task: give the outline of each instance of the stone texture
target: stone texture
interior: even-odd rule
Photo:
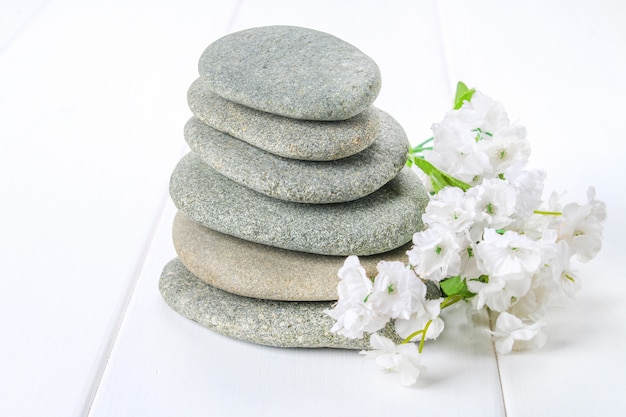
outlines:
[[[357,153],[368,147],[378,135],[378,112],[369,107],[357,115],[347,120],[331,122],[321,121],[298,120],[256,110],[227,100],[210,91],[201,79],[196,79],[188,90],[188,104],[193,113],[200,119],[212,127],[274,154],[292,159],[323,161],[340,159]]]
[[[374,61],[355,47],[329,34],[309,29],[290,26],[267,26],[235,32],[213,42],[203,53],[199,62],[199,72],[201,77],[206,80],[212,91],[228,100],[259,110],[292,118],[311,120],[343,120],[355,116],[374,102],[381,85],[380,71]]]
[[[234,295],[211,286],[190,273],[176,257],[165,266],[159,281],[159,289],[165,302],[174,310],[184,316],[220,334],[247,342],[270,346],[283,347],[365,349],[369,347],[369,340],[367,336],[362,339],[350,339],[329,333],[335,321],[323,312],[332,307],[332,302],[297,302],[262,300]],[[380,333],[399,342],[390,324]]]
[[[328,255],[369,255],[386,252],[399,247],[410,241],[413,234],[423,228],[421,217],[428,200],[428,196],[416,174],[405,168],[393,180],[372,194],[352,202],[320,205],[288,202],[269,197],[240,185],[216,172],[193,153],[189,153],[177,165],[170,180],[170,195],[177,208],[191,219],[217,231],[251,241],[281,248]]]
[[[185,137],[191,149],[202,158],[204,162],[223,175],[242,185],[274,198],[303,203],[334,203],[354,200],[374,192],[395,177],[404,166],[409,146],[408,140],[401,126],[388,114],[380,112],[381,128],[379,136],[371,146],[358,154],[335,161],[314,162],[310,161],[302,161],[276,156],[208,126],[196,117],[189,120],[185,128]]]
[[[239,295],[256,298],[289,301],[324,301],[337,299],[338,272],[346,258],[305,253],[276,248],[247,241],[217,232],[191,221],[183,214],[178,212],[173,223],[173,243],[179,258],[186,268],[196,276],[215,287]],[[382,260],[408,262],[406,251],[412,247],[410,243],[389,253],[359,258],[369,277],[373,277],[377,275],[376,265]]]

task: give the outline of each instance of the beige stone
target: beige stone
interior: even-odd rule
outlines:
[[[255,298],[290,301],[316,301],[335,300],[337,296],[336,288],[339,280],[337,273],[345,260],[344,256],[329,256],[312,254],[281,249],[247,241],[214,231],[190,220],[183,214],[179,212],[174,220],[173,231],[174,246],[181,261],[190,272],[211,285],[231,293]],[[410,247],[410,243],[393,251],[378,255],[359,257],[370,278],[376,276],[376,266],[380,260],[407,262],[406,252]]]

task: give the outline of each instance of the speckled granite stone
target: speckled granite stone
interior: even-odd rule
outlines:
[[[240,295],[257,298],[290,301],[324,301],[337,299],[338,272],[346,258],[305,253],[276,248],[247,241],[217,232],[191,221],[183,214],[178,212],[173,223],[173,243],[179,258],[188,270],[204,281],[220,289]],[[377,273],[376,266],[380,260],[408,262],[406,251],[412,247],[410,243],[396,250],[379,255],[360,257],[360,261],[369,276],[374,277]]]
[[[188,99],[189,107],[196,116],[210,126],[269,152],[283,157],[304,160],[324,161],[340,159],[357,153],[368,147],[378,135],[378,112],[370,107],[350,119],[332,122],[299,120],[276,115],[256,110],[227,100],[208,90],[201,79],[194,81],[188,91]]]
[[[380,89],[381,83],[380,71],[374,61],[355,47],[329,34],[309,29],[291,26],[267,26],[240,31],[225,36],[212,43],[203,53],[199,61],[199,75],[207,81],[212,91],[229,100],[263,111],[297,119],[316,120],[343,120],[355,116],[373,103]]]
[[[416,174],[405,168],[393,180],[372,194],[351,202],[319,205],[288,202],[269,197],[238,184],[213,170],[193,153],[189,153],[179,162],[170,179],[170,194],[176,207],[191,219],[217,231],[251,241],[281,248],[328,255],[368,255],[386,252],[399,247],[410,241],[413,234],[423,228],[421,217],[428,200],[428,196]]]
[[[165,266],[159,281],[159,289],[165,302],[178,313],[220,334],[247,342],[270,346],[283,347],[365,349],[369,347],[369,340],[367,336],[362,339],[350,339],[332,334],[330,330],[335,321],[323,312],[332,307],[332,302],[297,302],[262,300],[235,295],[213,287],[191,274],[176,257]],[[399,342],[390,325],[379,332]]]
[[[274,198],[289,201],[318,204],[351,201],[372,193],[394,178],[404,166],[409,147],[409,142],[401,126],[390,116],[380,111],[381,130],[378,138],[370,147],[355,155],[335,161],[315,162],[284,158],[269,153],[240,140],[211,128],[195,117],[189,120],[185,128],[185,137],[191,149],[216,171],[240,184]]]

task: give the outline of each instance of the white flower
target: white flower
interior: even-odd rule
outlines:
[[[424,223],[431,226],[438,223],[452,232],[457,233],[468,229],[473,222],[475,216],[474,212],[475,202],[472,198],[467,196],[463,190],[457,187],[445,187],[430,199],[428,204],[422,217]]]
[[[532,275],[539,270],[541,259],[541,255],[538,242],[532,240],[525,236],[513,231],[507,231],[501,234],[492,229],[485,229],[484,234],[483,241],[476,246],[476,254],[479,258],[486,275],[491,277],[500,276],[507,276],[517,274],[525,274]]]
[[[381,329],[386,325],[388,318],[381,315],[371,308],[371,304],[367,304],[363,302],[355,302],[339,300],[334,308],[325,312],[336,321],[330,332],[339,334],[348,338],[357,339],[362,338],[364,333],[369,333],[377,331]]]
[[[509,308],[513,300],[518,299],[525,296],[531,288],[532,278],[540,269],[542,265],[542,248],[546,253],[550,253],[550,237],[554,246],[554,235],[549,236],[544,240],[535,241],[513,231],[507,231],[501,234],[492,229],[485,229],[484,234],[484,240],[477,244],[474,251],[479,269],[485,277],[481,280],[471,279],[466,280],[469,291],[478,294],[472,301],[477,310],[486,305],[494,311],[503,311]]]
[[[439,317],[440,313],[440,305],[443,299],[427,300],[423,299],[419,309],[416,310],[409,319],[397,319],[395,322],[395,330],[399,336],[405,339],[417,331],[423,330],[428,322],[432,320],[426,332],[425,339],[436,339],[444,329],[444,321]],[[420,336],[411,340],[418,340],[422,337]]]
[[[374,359],[377,365],[387,371],[392,372],[398,372],[400,375],[400,383],[405,386],[409,386],[414,384],[424,368],[421,364],[421,357],[415,344],[411,343],[396,345],[390,339],[375,333],[370,336],[370,342],[373,350],[365,351],[361,351],[360,353]]]
[[[514,305],[509,308],[508,312],[516,316],[521,319],[536,321],[543,317],[551,297],[551,292],[554,286],[540,279],[535,279],[529,291],[522,297],[517,300]]]
[[[474,254],[476,244],[469,244],[465,249],[461,251],[461,262],[462,268],[460,274],[461,278],[468,280],[480,277],[483,273],[481,266],[478,259]]]
[[[382,329],[388,321],[388,317],[382,315],[372,307],[371,303],[365,303],[366,299],[372,290],[372,282],[366,275],[356,256],[349,256],[338,274],[341,279],[338,288],[339,299],[334,308],[325,312],[336,321],[330,331],[350,338],[362,338],[364,332],[373,332]]]
[[[526,134],[525,128],[521,126],[511,126],[496,133],[491,136],[485,136],[476,144],[489,158],[492,169],[492,177],[496,177],[502,174],[509,170],[521,170],[526,166],[530,153],[530,145],[525,138]]]
[[[595,257],[601,248],[601,244],[603,228],[602,222],[606,219],[606,205],[595,198],[595,190],[592,188],[588,188],[588,200],[586,205],[582,206],[576,203],[571,203],[565,206],[562,211],[563,217],[563,223],[559,231],[559,239],[566,240],[573,254],[576,254],[580,261],[585,262]]]
[[[371,279],[367,277],[365,269],[360,264],[358,257],[353,255],[346,258],[342,267],[339,269],[338,274],[340,281],[338,285],[338,296],[340,300],[363,300],[371,293],[373,285]]]
[[[537,273],[532,276],[530,288],[525,294],[520,297],[516,297],[515,302],[507,311],[522,319],[526,319],[535,321],[543,317],[547,308],[549,303],[553,301],[555,292],[561,292],[559,280],[564,267],[565,263],[569,264],[569,256],[565,256],[558,250],[559,244],[556,243],[556,231],[548,228],[537,242],[539,246],[539,250],[541,255],[540,268]]]
[[[507,128],[510,124],[509,119],[502,104],[485,95],[479,91],[476,91],[469,102],[465,102],[459,111],[460,115],[458,116],[467,122],[472,124],[472,128],[479,128],[484,132],[488,132],[494,134],[502,129]]]
[[[533,215],[525,219],[519,229],[522,230],[528,236],[535,239],[539,239],[547,230],[558,230],[563,222],[562,216],[560,214],[562,208],[559,202],[561,197],[558,193],[553,192],[548,201],[548,207],[539,209],[540,212],[553,213],[551,214],[539,214],[533,213]],[[533,212],[538,209],[534,208]]]
[[[556,283],[563,291],[567,295],[573,298],[580,288],[580,284],[571,266],[571,253],[570,248],[566,241],[562,240],[556,243],[556,254],[550,261],[547,268],[547,272],[554,283]]]
[[[543,346],[547,340],[541,329],[546,324],[540,321],[536,322],[526,323],[517,317],[507,312],[501,312],[496,321],[495,330],[490,332],[493,336],[495,344],[496,351],[501,354],[505,354],[509,353],[513,350],[520,350],[534,347],[539,348]]]
[[[505,181],[498,179],[486,179],[480,185],[470,188],[467,192],[468,198],[474,198],[476,205],[476,228],[481,228],[481,223],[488,227],[496,229],[504,228],[513,222],[513,218],[517,202],[517,191],[514,186]]]
[[[525,170],[515,174],[507,174],[508,179],[517,191],[517,194],[515,210],[517,221],[524,221],[533,215],[533,212],[539,208],[541,204],[545,178],[546,176],[545,172],[541,170]]]
[[[486,305],[491,309],[498,312],[506,310],[510,307],[513,299],[523,297],[529,291],[531,284],[531,277],[521,274],[516,275],[488,277],[488,281],[484,282],[477,280],[466,280],[469,291],[477,294],[472,300],[475,309],[478,310],[482,308]]]
[[[440,124],[433,126],[434,143],[432,151],[424,152],[424,156],[428,161],[441,170],[467,183],[473,184],[491,173],[491,169],[488,156],[477,146],[475,138],[476,134],[471,127],[458,118],[446,116]]]
[[[456,275],[460,272],[461,264],[459,237],[443,227],[436,224],[427,229],[414,234],[413,239],[414,247],[407,252],[409,260],[415,271],[421,278],[438,281],[447,277]]]
[[[382,261],[377,265],[378,273],[375,279],[371,295],[368,299],[368,303],[371,303],[373,308],[382,315],[393,319],[397,318],[408,319],[412,313],[421,305],[421,299],[425,298],[426,290],[426,286],[415,274],[411,269],[401,262],[392,262]]]

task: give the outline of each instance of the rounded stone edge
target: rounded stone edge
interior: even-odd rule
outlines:
[[[213,128],[194,116],[188,120],[184,129],[184,137],[190,148],[207,164],[216,171],[241,185],[271,197],[290,202],[316,204],[341,203],[356,200],[374,192],[396,177],[405,164],[409,146],[409,141],[403,129],[395,119],[381,110],[377,110],[381,128],[377,138],[370,146],[357,154],[334,161],[305,161],[286,158],[269,153],[250,144]],[[295,173],[290,177],[283,176],[286,171]],[[337,178],[346,178],[341,182],[337,182]],[[327,187],[332,183],[334,187]]]
[[[292,251],[247,241],[212,230],[191,220],[181,212],[177,212],[172,226],[172,240],[178,257],[187,270],[205,282],[225,291],[252,298],[267,299],[282,301],[335,301],[337,297],[338,272],[346,258],[342,256],[331,256]],[[377,264],[381,261],[405,261],[407,257],[406,252],[413,246],[410,242],[399,248],[382,254],[358,257],[368,276],[373,277],[377,274]],[[227,256],[238,253],[245,253],[246,265],[254,265],[254,275],[247,270],[241,271],[240,260],[234,261]],[[226,257],[219,257],[219,266],[204,260],[210,258],[214,247],[221,253],[227,252]],[[303,271],[311,271],[308,275],[302,276],[296,280],[291,277]],[[280,276],[273,266],[276,262],[280,262]],[[280,291],[273,289],[280,282]],[[226,278],[226,270],[230,271],[230,276]]]
[[[170,177],[170,195],[176,207],[194,221],[212,229],[246,240],[286,249],[332,256],[371,255],[393,250],[411,241],[414,233],[423,229],[422,213],[429,198],[418,177],[408,168],[404,168],[397,177],[375,192],[360,199],[344,203],[320,205],[286,202],[269,197],[240,185],[213,170],[191,151],[181,159]],[[380,220],[389,214],[390,201],[398,198],[409,200],[412,204],[387,221]],[[350,226],[355,220],[368,229],[367,233],[357,236]],[[363,218],[364,213],[372,213],[373,209],[378,215],[371,224],[371,217]],[[230,207],[227,213],[222,211],[219,207]],[[266,217],[260,222],[259,213]],[[384,203],[375,205],[379,199]],[[207,189],[209,182],[212,189]]]
[[[194,115],[211,127],[273,154],[287,158],[310,161],[332,161],[356,154],[371,146],[378,134],[378,114],[371,105],[358,114],[346,120],[334,121],[319,121],[294,119],[257,110],[228,100],[211,91],[200,77],[192,83],[187,92],[188,106]],[[334,129],[342,130],[343,135],[337,135]],[[336,139],[343,136],[347,138],[341,142]],[[282,137],[281,141],[274,140],[275,137]]]
[[[262,111],[296,119],[306,120],[335,121],[348,119],[358,114],[374,102],[379,94],[382,83],[380,69],[374,60],[355,46],[331,34],[313,29],[295,26],[283,25],[273,25],[246,29],[228,34],[211,43],[201,54],[198,64],[198,71],[201,77],[211,85],[211,90],[225,99]],[[371,80],[361,87],[362,91],[356,97],[363,96],[359,106],[355,105],[347,109],[342,107],[347,97],[341,96],[333,97],[327,96],[320,100],[320,105],[332,103],[337,107],[329,111],[316,108],[305,109],[294,106],[292,102],[282,100],[279,95],[268,98],[267,90],[262,94],[263,100],[252,99],[249,93],[242,93],[248,89],[233,88],[233,82],[225,83],[221,80],[224,76],[215,71],[209,70],[220,62],[218,51],[223,50],[232,51],[234,47],[242,50],[244,46],[241,39],[253,33],[263,33],[267,37],[267,31],[298,31],[302,34],[313,34],[320,39],[329,40],[345,50],[344,55],[357,54],[360,60],[366,62],[372,72]],[[253,78],[248,71],[246,78],[239,68],[229,68],[227,73],[236,74],[242,80]],[[354,95],[354,87],[346,89]],[[311,103],[308,94],[300,94],[308,97],[307,101]],[[284,33],[278,38],[285,37]],[[314,88],[311,84],[307,88]],[[345,89],[338,88],[332,91]],[[272,104],[266,105],[269,100]],[[234,45],[228,45],[234,41]]]
[[[366,336],[362,339],[349,339],[330,332],[334,320],[324,312],[334,305],[330,302],[289,302],[253,299],[228,293],[211,286],[189,272],[178,258],[174,258],[165,265],[159,280],[159,290],[166,304],[173,310],[185,317],[219,334],[242,341],[261,345],[277,347],[358,349],[368,349],[370,339]],[[389,325],[379,333],[397,340],[393,327]]]

